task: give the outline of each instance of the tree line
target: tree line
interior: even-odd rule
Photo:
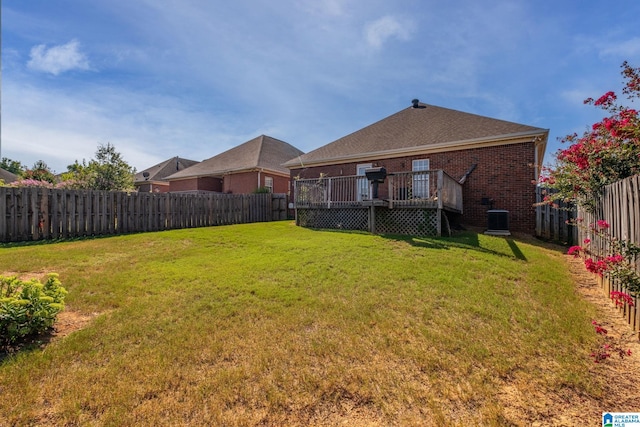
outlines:
[[[108,143],[99,145],[93,159],[87,161],[83,159],[81,163],[77,160],[72,164],[67,166],[67,171],[57,175],[52,170],[43,160],[36,161],[32,167],[28,168],[19,161],[3,157],[0,161],[0,168],[17,175],[19,179],[13,183],[5,184],[0,180],[0,185],[16,187],[23,187],[27,186],[38,187],[68,189],[100,190],[113,191],[129,191],[134,189],[134,182],[135,168],[131,167],[116,150],[114,145]]]

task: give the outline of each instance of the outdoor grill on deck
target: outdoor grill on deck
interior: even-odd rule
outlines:
[[[378,196],[378,186],[380,183],[384,183],[387,175],[387,170],[383,167],[377,167],[373,168],[369,168],[365,169],[365,175],[367,179],[371,182],[372,186],[372,198],[377,200]]]

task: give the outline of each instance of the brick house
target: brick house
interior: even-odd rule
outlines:
[[[175,173],[185,169],[200,162],[181,158],[176,156],[146,169],[135,174],[134,179],[134,185],[138,192],[146,192],[163,193],[169,191],[169,182],[166,178]]]
[[[265,135],[261,135],[251,140],[167,177],[170,192],[214,192],[243,194],[252,193],[259,189],[275,193],[287,193],[289,189],[289,170],[281,165],[286,161],[303,154],[303,152],[283,141]]]
[[[292,180],[324,177],[361,176],[367,168],[383,167],[389,174],[433,170],[441,170],[455,181],[455,185],[461,184],[463,207],[461,215],[451,215],[455,221],[468,226],[487,227],[487,210],[508,210],[509,230],[533,234],[535,230],[535,187],[531,181],[537,179],[540,172],[548,136],[548,130],[421,103],[414,99],[413,105],[362,129],[285,163],[290,170]],[[386,187],[382,186],[380,198],[391,198],[387,192]],[[414,175],[414,193],[416,183]]]

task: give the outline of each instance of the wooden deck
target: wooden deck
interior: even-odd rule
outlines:
[[[398,207],[443,209],[461,214],[463,210],[462,195],[462,186],[442,170],[432,170],[430,171],[389,173],[384,183],[379,184],[377,200],[372,198],[373,191],[372,184],[363,176],[322,177],[315,179],[301,179],[295,181],[295,208],[329,208],[334,207],[385,206],[391,209]]]
[[[378,198],[371,197],[376,193],[372,184],[363,176],[322,177],[315,179],[298,179],[294,183],[296,218],[299,225],[315,228],[332,228],[364,230],[402,234],[430,234],[441,235],[443,226],[443,217],[446,225],[446,212],[461,214],[463,210],[462,186],[442,170],[416,172],[398,172],[388,174],[384,182],[377,185]]]

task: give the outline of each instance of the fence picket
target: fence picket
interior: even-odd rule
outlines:
[[[37,188],[20,188],[0,187],[0,242],[14,242],[32,240],[71,238],[98,235],[137,232],[279,220],[287,217],[287,196],[283,194],[185,194],[165,193],[161,194],[112,192],[80,190],[56,190]]]
[[[572,204],[560,201],[556,203],[552,206],[547,203],[543,203],[544,198],[547,194],[551,194],[552,190],[541,187],[536,187],[536,236],[551,241],[572,245],[576,240],[577,236],[569,222],[575,217],[575,209]]]
[[[594,224],[599,220],[605,220],[610,224],[609,233],[612,238],[640,245],[640,176],[634,176],[609,185],[604,188],[601,197],[596,200],[596,207],[594,212],[588,212],[579,207],[578,216],[583,217],[585,225]],[[611,249],[607,240],[598,238],[589,230],[578,229],[578,233],[580,242],[587,238],[591,238],[590,250],[594,258],[600,259],[611,253]],[[625,305],[621,310],[622,314],[634,331],[640,332],[640,310],[638,306],[639,298],[635,297],[635,306],[631,307]],[[612,290],[627,292],[621,283],[611,280],[601,280],[602,288],[607,298]],[[636,271],[640,274],[640,267],[636,257],[635,264]]]

